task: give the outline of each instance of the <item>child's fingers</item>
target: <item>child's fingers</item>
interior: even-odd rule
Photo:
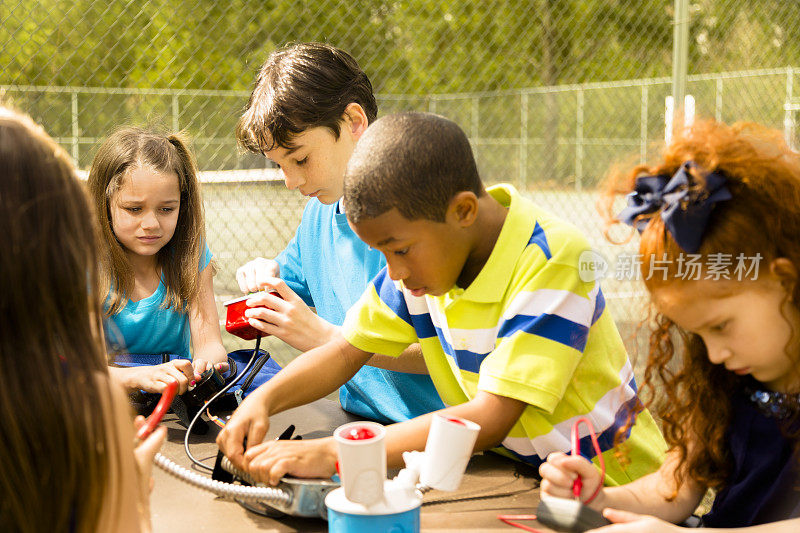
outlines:
[[[546,462],[563,471],[569,472],[575,476],[579,476],[585,480],[599,479],[600,475],[595,466],[587,459],[581,456],[568,455],[561,452],[550,454]]]
[[[247,462],[247,472],[258,481],[265,482],[275,485],[271,480],[271,471],[276,458],[270,455],[268,451],[264,450],[257,456],[253,457],[251,461]]]
[[[194,374],[193,379],[200,379],[200,375],[208,370],[212,367],[211,363],[205,360],[197,358],[192,361],[192,365],[194,370]]]
[[[242,293],[246,294],[250,292],[246,274],[244,270],[244,267],[240,267],[236,272],[236,279],[240,289]]]
[[[539,466],[539,472],[543,479],[543,480],[547,480],[552,484],[559,487],[571,487],[578,476],[577,472],[559,467],[551,462],[546,462]]]
[[[623,523],[635,521],[644,518],[644,516],[636,513],[611,508],[607,508],[603,510],[603,516],[612,522],[617,523]]]
[[[250,292],[258,291],[256,272],[258,262],[263,258],[258,258],[253,260],[238,268],[236,274],[236,278],[242,292],[246,294]]]
[[[607,508],[603,510],[603,516],[613,523],[610,525],[590,531],[601,533],[636,533],[640,532],[657,533],[668,533],[676,531],[682,531],[682,528],[649,515],[643,515],[627,511],[616,509]]]
[[[293,464],[296,460],[287,458],[283,458],[274,462],[268,473],[268,483],[273,486],[277,486],[280,482],[283,476],[290,472],[290,470],[293,466]]]
[[[245,462],[249,464],[252,461],[257,457],[269,449],[275,441],[266,441],[254,446],[248,446],[248,448],[244,455]]]
[[[248,324],[254,328],[268,335],[272,335],[277,332],[277,328],[273,324],[256,319],[248,319]]]
[[[572,486],[576,479],[580,476],[583,482],[581,495],[591,494],[601,482],[601,476],[592,463],[583,457],[567,455],[561,452],[549,454],[547,461],[540,466],[539,472],[542,477],[541,490],[543,494],[557,497],[568,498],[573,498]]]
[[[182,394],[188,390],[189,382],[194,379],[194,372],[190,364],[189,367],[189,377],[183,372],[172,366],[168,365],[162,369],[162,373],[158,375],[157,380],[161,382],[158,387],[158,392],[162,392],[168,383],[175,380],[178,384],[178,394]]]
[[[272,301],[270,306],[279,310],[283,302],[280,302],[281,299],[287,302],[294,302],[300,300],[296,293],[287,285],[285,281],[278,277],[273,277],[266,280],[271,289],[278,293],[281,297],[279,298],[274,295],[270,295]]]
[[[247,263],[238,269],[236,275],[237,282],[243,293],[255,292],[260,291],[264,280],[278,276],[279,271],[279,267],[276,261],[259,257]]]
[[[253,307],[245,310],[244,314],[245,318],[258,320],[268,324],[278,326],[279,324],[285,316],[280,312],[268,307],[260,307]]]
[[[253,420],[250,425],[247,437],[248,446],[254,446],[262,443],[270,425],[259,420]]]
[[[246,277],[243,268],[245,267],[239,267],[235,274],[235,278],[239,287],[241,291],[245,294],[249,292],[246,281]]]
[[[170,371],[170,374],[175,376],[178,379],[182,379],[191,380],[195,379],[195,370],[191,360],[184,359],[177,359],[172,362],[172,368],[167,367]],[[177,373],[173,371],[177,369]]]
[[[160,426],[135,447],[134,452],[139,466],[143,469],[149,466],[155,455],[161,447],[166,438],[167,430],[165,426]]]
[[[145,417],[141,415],[137,415],[134,420],[134,427],[137,431],[144,425],[146,421]]]
[[[247,421],[242,422],[234,416],[225,426],[218,435],[216,440],[216,444],[226,457],[238,468],[243,469],[245,465],[244,456],[244,439],[248,429]]]
[[[289,293],[286,298],[276,295],[272,291],[277,291],[277,289],[271,286],[267,286],[266,289],[251,295],[246,302],[249,308],[245,312],[245,316],[253,316],[246,313],[266,308],[282,312],[287,307],[286,299],[293,297],[297,298],[294,292],[286,286],[284,282],[278,278],[268,278],[273,282],[275,286],[283,285]]]

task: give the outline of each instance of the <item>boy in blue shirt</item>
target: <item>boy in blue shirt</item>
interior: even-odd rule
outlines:
[[[357,141],[377,115],[377,106],[369,79],[350,55],[329,45],[318,43],[301,43],[273,52],[263,66],[236,132],[239,143],[248,150],[265,156],[281,167],[287,187],[310,197],[295,235],[284,251],[273,260],[258,258],[237,269],[237,282],[244,293],[265,289],[276,290],[280,295],[262,294],[248,299],[248,305],[259,306],[245,312],[254,327],[278,338],[304,352],[323,344],[336,335],[348,309],[357,301],[369,283],[386,264],[383,256],[363,243],[349,227],[341,205],[345,169]],[[358,415],[386,423],[403,421],[443,407],[415,344],[401,360],[379,355],[340,388],[340,401],[343,409]],[[417,373],[400,372],[375,366],[413,371]]]

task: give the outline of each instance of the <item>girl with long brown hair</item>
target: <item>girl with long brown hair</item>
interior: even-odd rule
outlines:
[[[134,450],[130,411],[120,388],[109,377],[103,341],[96,252],[97,236],[91,205],[66,153],[31,119],[0,105],[0,236],[0,391],[0,473],[0,530],[26,532],[57,531],[88,532],[150,531],[148,505],[151,462],[166,433],[165,429],[159,429]]]
[[[671,449],[661,470],[622,487],[602,488],[590,506],[602,511],[614,524],[598,531],[670,531],[692,514],[709,488],[717,491],[711,510],[701,518],[705,528],[752,527],[753,531],[785,532],[800,530],[800,284],[797,279],[800,268],[800,156],[786,145],[780,133],[755,124],[725,124],[704,120],[678,135],[665,151],[660,161],[610,175],[607,208],[619,194],[628,194],[628,206],[617,217],[640,231],[641,272],[656,315],[650,339],[650,351],[642,388],[661,417],[665,438]],[[554,453],[540,469],[543,495],[569,497],[573,479],[583,478],[583,494],[592,494],[602,481],[597,471],[581,458]]]
[[[93,199],[101,233],[100,276],[104,301],[106,339],[111,353],[130,354],[135,363],[142,363],[136,357],[157,356],[160,363],[162,353],[175,358],[172,362],[112,369],[115,376],[129,388],[159,393],[172,380],[178,381],[181,393],[212,364],[224,364],[228,358],[222,343],[213,289],[213,269],[210,265],[211,253],[206,244],[202,205],[195,161],[182,136],[131,127],[115,131],[99,148],[90,170],[88,185]]]

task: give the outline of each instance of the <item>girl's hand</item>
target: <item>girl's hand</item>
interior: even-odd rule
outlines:
[[[236,274],[236,279],[242,292],[246,294],[260,291],[263,287],[265,282],[270,279],[279,277],[280,268],[277,262],[273,260],[259,257],[238,268]]]
[[[152,433],[136,446],[134,453],[138,475],[140,500],[144,505],[148,505],[150,493],[153,487],[154,481],[152,477],[152,468],[154,456],[160,449],[167,435],[167,429],[163,426],[159,426]],[[137,416],[134,421],[134,434],[145,424],[145,418],[142,416]],[[148,517],[149,515],[149,510],[145,510]]]
[[[262,289],[276,291],[280,296],[266,292],[254,295],[246,301],[250,308],[244,311],[245,317],[249,318],[250,325],[259,330],[276,337],[297,349],[304,352],[323,345],[338,332],[338,328],[321,318],[308,307],[302,299],[279,278],[267,278],[262,281]]]
[[[630,512],[608,508],[603,511],[603,515],[614,524],[590,531],[601,533],[673,533],[684,529],[649,515],[641,515]]]
[[[122,384],[129,390],[141,389],[148,392],[161,393],[169,382],[178,381],[178,394],[184,393],[188,388],[190,381],[199,379],[199,374],[196,375],[191,361],[183,359],[177,359],[170,362],[152,366],[144,366],[115,369],[114,375],[121,377]]]
[[[209,362],[202,359],[197,358],[192,360],[192,366],[194,370],[197,379],[199,379],[199,375],[206,371],[206,370],[211,369],[213,365]]]
[[[337,457],[336,447],[333,438],[306,440],[280,440],[268,441],[249,449],[245,454],[245,470],[257,480],[268,483],[274,486],[278,484],[283,476],[287,474],[303,478],[329,478],[334,474]]]
[[[195,379],[200,379],[200,375],[208,370],[210,370],[215,367],[220,374],[224,374],[229,368],[228,363],[214,363],[197,358],[192,360],[192,366],[194,370],[195,374]]]
[[[554,452],[549,455],[546,462],[539,467],[539,472],[542,477],[541,492],[542,496],[550,496],[570,499],[575,497],[572,491],[574,481],[580,476],[582,481],[582,489],[579,497],[584,501],[589,498],[602,483],[602,479],[600,473],[592,463],[583,457],[568,455],[562,452]],[[603,490],[601,487],[596,498],[588,505],[597,510],[602,510]]]

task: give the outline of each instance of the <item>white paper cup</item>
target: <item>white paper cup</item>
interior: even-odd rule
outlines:
[[[337,444],[338,452],[338,468],[342,486],[348,500],[368,506],[383,499],[383,489],[386,478],[385,428],[380,424],[372,422],[353,422],[338,427],[334,432],[334,438]],[[370,432],[373,436],[369,438],[352,439],[352,435],[362,435],[366,432]]]
[[[435,414],[433,416],[426,444],[422,466],[420,473],[420,484],[442,491],[453,491],[457,489],[470,458],[480,429],[478,424],[462,418]]]

